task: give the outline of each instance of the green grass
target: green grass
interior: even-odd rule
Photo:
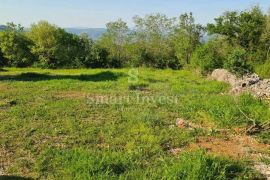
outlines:
[[[247,167],[242,162],[238,162],[215,156],[209,156],[203,151],[190,152],[182,154],[180,158],[175,158],[168,156],[163,156],[149,162],[146,160],[141,159],[142,162],[138,161],[138,156],[133,154],[107,151],[108,152],[95,152],[87,150],[75,149],[77,150],[60,150],[48,151],[44,159],[40,160],[39,166],[43,168],[39,169],[43,177],[50,179],[90,179],[94,177],[97,179],[160,179],[164,178],[169,179],[186,179],[190,180],[201,179],[199,180],[233,179],[239,177],[246,178],[246,179],[254,177],[257,175],[254,171]]]
[[[255,71],[259,76],[263,78],[268,78],[269,80],[270,76],[270,60],[266,62],[266,63],[258,65],[255,66]]]
[[[233,97],[227,94],[229,87],[225,84],[207,80],[202,76],[191,71],[182,71],[147,69],[139,69],[139,81],[129,83],[129,69],[113,70],[89,70],[85,69],[77,70],[10,69],[0,72],[0,141],[1,145],[0,152],[7,154],[3,158],[6,162],[5,170],[8,174],[38,178],[60,179],[64,177],[68,179],[113,178],[176,179],[195,179],[199,177],[203,179],[222,179],[256,175],[248,172],[244,163],[211,156],[201,152],[189,153],[182,155],[174,155],[170,154],[171,149],[184,147],[191,142],[195,142],[198,137],[208,136],[204,130],[188,130],[176,128],[175,123],[177,118],[182,118],[195,123],[205,123],[217,128],[225,128],[244,127],[250,123],[246,116],[263,123],[270,119],[270,109],[267,103],[256,99],[249,95],[243,95],[239,97]],[[241,113],[239,109],[246,114]]]

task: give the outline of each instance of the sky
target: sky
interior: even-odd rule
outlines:
[[[270,6],[270,0],[0,0],[0,24],[6,24],[6,22],[13,22],[28,27],[32,24],[41,20],[46,20],[63,28],[72,27],[76,27],[103,28],[107,22],[113,21],[121,18],[131,26],[132,26],[132,17],[136,15],[143,16],[147,14],[160,12],[169,16],[170,17],[176,17],[186,12],[193,12],[197,23],[200,23],[204,25],[210,22],[213,22],[214,18],[220,15],[225,11],[230,10],[242,10],[250,8],[251,6],[258,5],[266,12]]]

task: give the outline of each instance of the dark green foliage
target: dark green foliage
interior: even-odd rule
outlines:
[[[84,52],[86,48],[87,42],[85,42],[83,38],[77,36],[66,32],[64,30],[52,25],[45,21],[42,21],[37,24],[32,25],[30,32],[29,31],[28,36],[34,43],[30,51],[34,53],[39,60],[36,64],[36,66],[40,66],[46,68],[70,67],[74,67],[81,66],[81,57],[85,56]]]
[[[249,10],[238,12],[234,11],[225,13],[221,16],[215,19],[215,24],[208,24],[207,29],[209,34],[215,34],[222,35],[229,42],[231,46],[236,47],[240,46],[246,52],[236,52],[232,55],[228,61],[229,66],[241,66],[240,70],[240,74],[245,72],[242,70],[247,71],[251,69],[246,69],[246,62],[249,62],[251,64],[256,64],[264,62],[267,58],[268,51],[269,47],[269,27],[267,19],[270,18],[265,15],[259,7],[255,6]],[[243,60],[239,61],[239,56],[246,56],[240,59],[246,58]],[[232,68],[231,70],[235,71],[237,70]]]
[[[247,59],[247,54],[245,50],[240,48],[234,50],[228,55],[228,59],[225,63],[225,67],[232,72],[240,76],[251,72],[252,70],[250,65],[248,64]]]
[[[101,48],[97,45],[96,44],[92,44],[91,47],[91,51],[86,52],[87,55],[85,56],[81,62],[82,63],[84,67],[91,68],[106,68],[110,67],[110,65],[108,61],[108,54],[109,54],[106,49],[102,48]]]
[[[0,67],[2,67],[6,65],[7,65],[7,61],[5,57],[4,59],[4,56],[0,48]]]
[[[229,42],[232,43],[236,42],[238,44],[242,47],[247,50],[252,50],[256,49],[259,44],[260,46],[260,40],[263,33],[266,27],[266,17],[258,6],[251,9],[252,10],[243,11],[239,13],[235,11],[223,13],[225,14],[215,19],[216,20],[216,24],[208,24],[208,32],[212,34],[219,34],[223,35],[227,37]]]
[[[201,25],[196,23],[192,13],[185,13],[176,18],[170,18],[160,13],[147,15],[144,17],[135,16],[133,19],[135,26],[132,30],[127,26],[127,23],[120,19],[114,22],[107,23],[107,31],[96,41],[91,40],[88,36],[84,34],[80,36],[68,33],[63,29],[44,21],[32,25],[29,32],[24,32],[22,27],[10,23],[7,29],[0,33],[0,46],[2,54],[1,58],[0,65],[15,66],[23,67],[26,66],[33,66],[47,68],[111,68],[134,67],[151,67],[164,69],[168,68],[175,69],[190,67],[198,68],[204,73],[208,73],[217,68],[226,68],[235,73],[241,75],[254,69],[261,73],[264,77],[268,77],[268,67],[266,62],[270,55],[270,15],[264,14],[260,8],[256,6],[248,10],[238,12],[234,11],[226,12],[221,16],[215,19],[215,23],[208,24],[206,28]],[[214,38],[207,42],[203,42],[203,37],[205,30]]]
[[[22,67],[26,67],[32,65],[34,58],[31,52],[30,51],[30,47],[32,43],[25,35],[23,31],[23,29],[19,24],[18,26],[12,23],[9,23],[7,27],[4,31],[0,32],[0,48],[3,56],[1,60],[2,63],[6,58],[7,62],[8,67],[9,66]]]
[[[209,42],[197,48],[193,55],[191,63],[193,67],[201,68],[200,69],[201,71],[205,73],[208,73],[215,69],[223,67],[224,57],[222,57],[222,53],[218,50],[225,47],[220,46],[223,44],[217,43],[220,41],[214,40],[213,41],[209,41]]]

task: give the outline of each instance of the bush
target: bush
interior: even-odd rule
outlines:
[[[108,55],[108,51],[107,53],[106,49],[101,48],[96,45],[93,45],[91,49],[92,50],[88,52],[86,57],[82,60],[83,65],[88,68],[103,68],[110,67],[107,60]]]
[[[0,67],[2,67],[6,65],[7,61],[4,57],[2,52],[0,48]]]
[[[222,54],[218,52],[219,45],[218,47],[217,44],[215,41],[211,41],[201,46],[199,46],[193,54],[191,61],[192,66],[196,68],[199,67],[200,69],[203,73],[207,73],[213,71],[214,69],[221,68],[223,65],[223,59],[221,55]]]
[[[30,48],[29,48],[32,44],[32,42],[26,37],[22,27],[20,26],[15,25],[11,23],[12,24],[8,24],[8,28],[2,32],[0,34],[0,39],[1,39],[0,43],[0,47],[2,55],[0,64],[1,63],[6,64],[9,66],[20,67],[24,67],[31,66],[33,62],[34,58],[33,54],[30,52]]]
[[[28,33],[28,37],[35,43],[31,47],[31,52],[37,56],[39,60],[36,64],[36,66],[47,68],[61,68],[82,67],[85,65],[85,61],[88,61],[88,56],[92,49],[92,43],[88,36],[79,36],[72,34],[68,33],[63,29],[60,28],[45,21],[42,21],[37,24],[32,25],[31,29]]]
[[[239,76],[241,76],[252,71],[252,69],[250,65],[248,64],[247,59],[246,51],[244,49],[240,48],[237,48],[231,52],[228,56],[228,58],[226,62],[225,63],[225,68]]]

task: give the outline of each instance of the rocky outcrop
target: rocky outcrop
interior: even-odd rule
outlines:
[[[270,99],[270,79],[262,79],[256,74],[249,74],[245,75],[241,78],[237,78],[235,75],[224,69],[215,69],[211,75],[211,79],[230,84],[232,86],[231,93],[238,94],[240,94],[244,92],[249,92],[256,96],[257,97],[261,98]]]
[[[211,77],[211,79],[216,80],[218,81],[227,83],[231,85],[231,86],[235,86],[235,85],[237,82],[237,77],[228,71],[224,69],[217,69],[213,71]]]

